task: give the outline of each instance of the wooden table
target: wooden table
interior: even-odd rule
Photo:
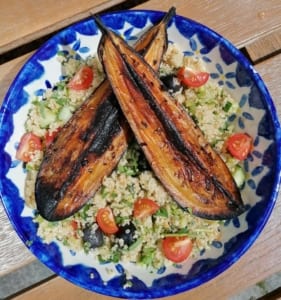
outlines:
[[[211,1],[205,0],[160,0],[141,1],[101,0],[97,1],[83,0],[78,1],[68,0],[66,6],[64,0],[5,0],[0,2],[0,63],[0,104],[14,77],[24,63],[44,38],[62,28],[93,13],[107,9],[130,8],[162,10],[168,10],[172,5],[176,7],[178,14],[191,18],[208,26],[227,38],[241,50],[246,53],[265,82],[269,90],[277,108],[279,116],[281,116],[281,86],[280,82],[281,74],[281,2],[277,0],[248,0],[226,1],[218,0]],[[254,244],[243,257],[223,274],[201,286],[185,293],[167,298],[172,300],[195,299],[226,299],[250,286],[259,282],[271,275],[281,271],[281,194],[273,212],[263,232]],[[0,277],[28,264],[36,259],[26,248],[17,236],[11,226],[0,202]],[[18,295],[15,299],[95,299],[100,300],[113,298],[91,293],[75,286],[61,278],[55,277]]]

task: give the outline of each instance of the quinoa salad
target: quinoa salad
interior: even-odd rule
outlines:
[[[190,242],[190,252],[189,257],[195,257],[208,250],[214,241],[220,241],[220,227],[223,221],[208,220],[194,216],[191,211],[182,208],[175,202],[155,176],[136,141],[132,141],[115,169],[110,176],[106,177],[98,191],[93,198],[89,200],[85,206],[72,216],[64,220],[51,222],[46,220],[36,212],[34,193],[35,180],[48,142],[70,118],[75,111],[105,78],[102,66],[97,56],[93,56],[83,59],[74,51],[60,51],[57,56],[61,63],[62,75],[61,81],[54,86],[45,90],[43,94],[33,99],[25,124],[25,130],[39,137],[43,146],[34,152],[30,160],[23,165],[27,171],[25,190],[25,199],[28,206],[34,209],[35,215],[34,222],[38,224],[38,235],[46,243],[56,242],[68,247],[70,251],[84,251],[86,255],[93,255],[100,263],[128,261],[152,270],[156,270],[178,262],[167,257],[163,251],[163,239],[167,237],[188,237]],[[160,77],[176,100],[180,102],[201,129],[210,145],[220,154],[230,170],[238,186],[242,186],[244,179],[244,174],[238,160],[226,151],[225,142],[234,131],[234,127],[228,119],[238,111],[238,103],[220,86],[210,80],[199,87],[189,87],[181,83],[177,75],[180,68],[189,68],[195,71],[208,72],[202,60],[184,56],[175,44],[169,44],[159,70]],[[81,67],[86,65],[91,68],[94,75],[88,88],[82,91],[69,88],[69,83]],[[109,208],[113,215],[115,223],[118,229],[115,233],[110,234],[103,232],[97,221],[98,210]],[[142,199],[151,200],[155,205],[155,209],[152,214],[143,216],[135,214],[135,204]]]

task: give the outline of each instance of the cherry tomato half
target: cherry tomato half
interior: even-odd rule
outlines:
[[[71,226],[73,230],[72,235],[76,238],[78,238],[78,233],[79,225],[78,221],[75,220],[71,220],[70,225]]]
[[[29,132],[30,133],[25,133],[22,137],[20,141],[19,146],[16,153],[16,159],[20,160],[24,162],[28,162],[31,161],[32,157],[36,150],[42,150],[42,146],[41,139],[33,133]]]
[[[239,160],[243,160],[246,159],[250,152],[252,151],[253,147],[253,141],[251,136],[250,136],[246,133],[235,133],[228,138],[226,142],[226,147],[228,151],[229,151],[231,155]]]
[[[70,224],[73,230],[73,231],[77,231],[79,229],[79,225],[78,221],[74,220],[73,221],[72,219]]]
[[[153,215],[153,214],[159,210],[160,206],[154,201],[148,198],[138,198],[140,199],[136,200],[134,204],[133,215],[136,218],[142,218]]]
[[[203,85],[208,81],[209,77],[209,73],[200,71],[194,71],[188,68],[183,67],[181,68],[180,68],[177,74],[179,80],[184,84],[189,87],[199,87]]]
[[[182,262],[188,258],[189,257],[192,250],[193,246],[192,242],[190,238],[186,236],[171,236],[169,237],[165,237],[162,241],[162,250],[166,258],[176,263],[178,263]]]
[[[45,137],[45,146],[48,147],[54,140],[58,133],[60,129],[61,128],[57,128],[57,129],[51,132],[49,131],[46,132]]]
[[[115,222],[114,216],[112,211],[110,207],[106,207],[104,208],[100,208],[97,213],[96,220],[99,226],[104,233],[109,234],[113,234],[117,232],[119,228],[118,227]]]
[[[93,69],[88,66],[83,66],[83,67],[78,70],[78,71],[70,81],[67,86],[71,89],[78,91],[85,90],[89,88],[90,87],[94,77]]]

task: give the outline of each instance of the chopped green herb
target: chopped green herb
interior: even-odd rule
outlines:
[[[148,247],[143,249],[140,261],[141,263],[147,266],[153,265],[153,261],[155,256],[156,249],[151,247]]]
[[[135,185],[133,184],[128,184],[127,187],[126,187],[129,192],[133,195],[135,194]]]
[[[98,259],[101,264],[106,264],[110,262],[110,260],[109,259],[105,259],[100,255],[98,255]]]
[[[111,261],[115,263],[119,262],[122,255],[121,251],[117,250],[113,252],[111,256]]]
[[[78,213],[80,217],[84,220],[86,220],[88,217],[88,212],[91,207],[91,206],[90,204],[86,204]]]
[[[108,192],[105,186],[103,184],[100,189],[102,198],[106,198],[108,196]]]
[[[160,208],[155,214],[155,216],[159,216],[167,218],[168,216],[168,212],[166,208],[164,207],[160,207]]]
[[[110,193],[110,197],[112,198],[116,198],[118,195],[119,194],[115,192],[111,192],[113,193]]]
[[[142,242],[142,239],[140,238],[136,240],[133,244],[129,246],[128,250],[131,251],[135,250]]]
[[[91,248],[91,246],[89,242],[84,242],[83,244],[83,248],[86,254],[88,254]]]
[[[119,226],[119,224],[123,224],[127,221],[131,219],[129,217],[115,216],[115,221]]]
[[[63,242],[62,240],[64,246],[69,246],[70,244],[67,236],[64,240],[63,238]]]
[[[232,106],[232,103],[228,101],[227,102],[224,106],[223,109],[225,112],[228,112]]]

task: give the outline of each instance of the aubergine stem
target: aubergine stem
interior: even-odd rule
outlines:
[[[176,11],[175,7],[171,7],[167,13],[166,13],[161,21],[158,25],[152,27],[144,34],[140,37],[134,46],[135,51],[139,52],[141,56],[144,52],[145,54],[144,58],[147,62],[154,70],[158,70],[160,65],[163,54],[167,48],[167,33],[166,29],[169,23],[174,16]],[[102,42],[103,38],[108,34],[108,29],[103,23],[99,15],[94,15],[93,18],[103,34],[100,44],[104,43]],[[155,58],[153,61],[148,58],[154,56]],[[165,41],[164,43],[161,43],[161,39]],[[99,56],[101,57],[101,53]]]
[[[35,196],[38,212],[46,219],[52,221],[64,219],[77,211],[93,196],[100,186],[104,177],[111,173],[127,148],[131,134],[129,127],[118,106],[108,80],[104,80],[91,96],[86,100],[59,132],[54,142],[46,151],[35,183]],[[149,29],[140,39],[135,46],[138,51],[146,50],[145,58],[157,70],[160,64],[162,56],[167,44],[166,28],[174,13],[172,8],[159,24]]]
[[[190,208],[195,215],[209,219],[225,219],[235,217],[244,211],[244,206],[239,191],[228,168],[218,154],[210,147],[201,131],[181,105],[177,103],[164,87],[156,72],[125,42],[121,38],[108,29],[99,50],[109,80],[122,110],[130,125],[150,164],[156,175],[173,197],[181,206]]]

